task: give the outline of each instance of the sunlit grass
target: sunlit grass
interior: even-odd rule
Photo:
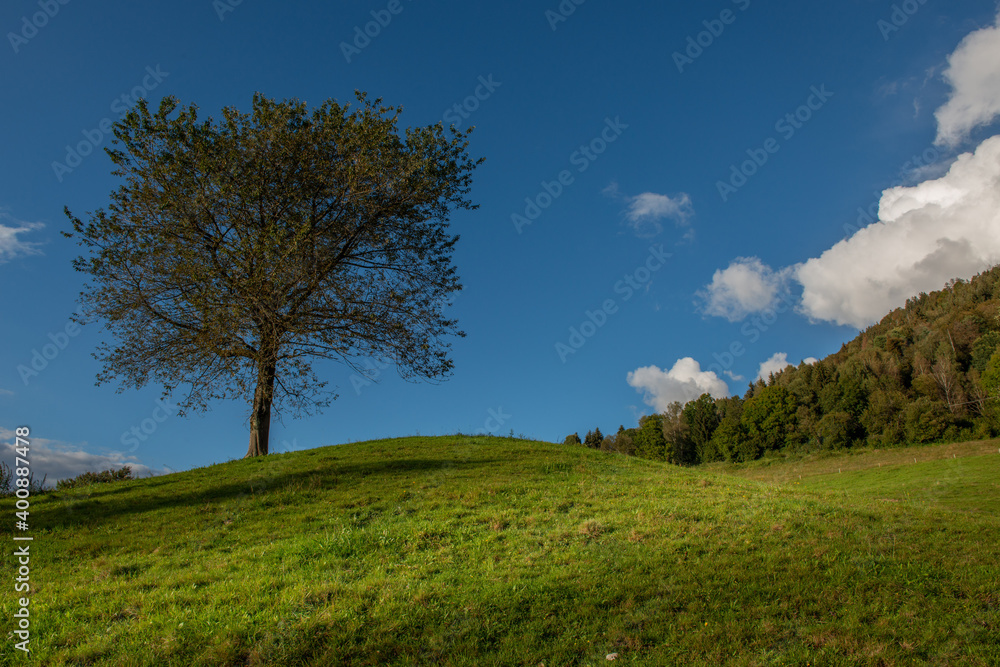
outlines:
[[[735,475],[749,479],[775,483],[799,482],[811,476],[865,470],[884,467],[1000,453],[1000,440],[986,440],[944,444],[890,448],[855,448],[806,454],[782,453],[747,463],[715,463],[703,465],[702,469]]]

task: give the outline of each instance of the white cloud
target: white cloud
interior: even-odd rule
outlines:
[[[727,376],[734,381],[741,382],[746,379],[744,376],[735,374],[732,370],[723,370],[723,374]]]
[[[884,191],[879,208],[879,220],[832,247],[819,256],[793,268],[794,276],[803,286],[801,310],[811,318],[862,328],[878,321],[889,312],[920,292],[940,289],[952,278],[967,279],[1000,261],[1000,135],[986,140],[972,153],[960,155],[943,177],[910,187],[897,187]]]
[[[760,364],[757,376],[757,380],[767,380],[769,376],[780,372],[790,365],[787,358],[787,353],[775,353],[772,357]]]
[[[948,67],[942,74],[953,90],[947,103],[935,112],[938,124],[937,144],[953,146],[963,140],[973,128],[991,123],[1000,113],[1000,12],[995,25],[978,30],[965,37],[948,59]]]
[[[777,374],[782,371],[791,364],[788,360],[787,353],[775,353],[772,357],[760,364],[757,376],[757,380],[768,380],[771,374]],[[804,358],[802,363],[809,365],[817,363],[818,359],[811,357]]]
[[[692,212],[692,204],[689,196],[683,192],[674,198],[664,195],[648,192],[629,198],[629,208],[626,216],[632,221],[636,221],[645,218],[662,219],[667,218],[685,222]]]
[[[602,194],[613,199],[623,199],[628,206],[623,213],[627,225],[641,238],[651,238],[663,232],[662,220],[672,220],[677,227],[688,227],[684,239],[693,239],[693,231],[690,227],[690,218],[695,214],[690,195],[682,192],[673,197],[651,192],[646,192],[633,197],[623,194],[617,182],[613,181],[602,190]]]
[[[665,371],[656,366],[641,367],[627,374],[627,381],[630,386],[644,392],[643,401],[660,412],[665,411],[670,403],[676,401],[683,403],[696,399],[704,393],[708,393],[717,398],[728,396],[729,392],[728,385],[712,371],[702,371],[699,363],[692,358],[688,357],[677,361],[671,370]]]
[[[739,321],[751,313],[758,312],[774,307],[785,288],[787,277],[786,272],[776,272],[755,257],[739,257],[723,270],[717,270],[713,276],[712,282],[696,295],[704,301],[704,312],[708,315],[724,317],[732,322]]]
[[[0,223],[0,264],[10,261],[19,255],[39,254],[38,243],[25,241],[17,237],[22,234],[43,228],[43,223],[30,223],[14,220],[8,215],[0,213],[0,217],[11,221],[17,226],[8,226]]]
[[[15,392],[0,387],[0,395],[5,396],[13,396]]]
[[[46,476],[46,486],[54,486],[58,480],[73,478],[84,472],[90,471],[97,472],[109,469],[117,469],[129,464],[135,477],[140,477],[164,474],[168,470],[155,470],[139,462],[137,457],[127,455],[123,452],[113,451],[106,454],[95,454],[81,450],[76,446],[59,441],[32,436],[30,440],[30,453],[31,469],[35,480],[39,482]],[[15,459],[15,431],[0,426],[0,459],[12,466]]]

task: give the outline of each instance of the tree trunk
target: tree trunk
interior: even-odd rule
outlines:
[[[257,386],[255,392],[250,423],[250,437],[248,451],[245,457],[267,456],[269,449],[269,434],[270,418],[276,370],[276,363],[272,360],[262,361],[258,374]]]

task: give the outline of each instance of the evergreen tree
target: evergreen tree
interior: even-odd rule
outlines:
[[[597,428],[593,431],[588,431],[586,435],[583,443],[586,447],[594,449],[600,449],[604,439],[604,437],[599,428]]]
[[[645,416],[640,419],[638,432],[635,437],[636,455],[643,458],[662,461],[666,460],[666,441],[663,434],[663,416],[658,414]]]

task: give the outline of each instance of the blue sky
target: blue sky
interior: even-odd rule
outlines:
[[[279,3],[260,0],[187,0],[166,4],[17,0],[0,10],[0,69],[10,101],[1,108],[5,136],[0,187],[0,439],[11,440],[14,427],[29,425],[35,440],[35,470],[51,479],[128,462],[141,472],[185,469],[240,457],[248,446],[247,404],[218,401],[208,413],[180,418],[158,404],[159,387],[116,393],[116,385],[95,386],[95,347],[107,339],[100,325],[66,330],[84,277],[70,268],[79,248],[59,233],[68,229],[63,206],[80,215],[105,205],[116,183],[106,154],[108,127],[141,95],[155,103],[170,94],[214,117],[224,105],[248,110],[254,92],[317,104],[331,97],[348,102],[357,88],[404,108],[403,125],[475,125],[470,152],[487,160],[477,171],[471,197],[481,208],[455,214],[452,229],[463,237],[454,258],[466,288],[451,307],[468,336],[454,343],[455,376],[443,384],[411,383],[373,362],[371,384],[335,361],[316,365],[341,396],[319,416],[298,420],[287,414],[272,430],[272,452],[399,435],[486,431],[555,440],[597,426],[609,432],[675,400],[742,392],[759,373],[829,354],[907,298],[1000,263],[1000,146],[994,138],[1000,106],[1000,34],[994,0],[806,3],[727,0],[705,3],[614,3],[574,0],[509,3],[423,2],[416,0]]]

